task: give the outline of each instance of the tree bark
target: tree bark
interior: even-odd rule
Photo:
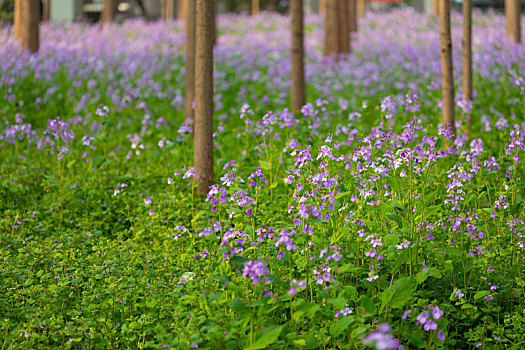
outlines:
[[[207,194],[210,187],[213,183],[213,72],[213,31],[211,19],[213,15],[213,4],[208,0],[197,0],[196,9],[197,14],[196,19],[196,57],[195,70],[196,74],[195,95],[194,162],[194,166],[199,177],[197,180],[199,184],[198,190],[202,194]]]
[[[50,0],[43,0],[42,3],[42,21],[45,22],[49,22],[50,18]]]
[[[325,8],[326,13],[325,18],[325,30],[324,49],[323,56],[328,56],[339,53],[338,46],[338,16],[337,9],[338,11],[337,2],[339,0],[327,0]]]
[[[112,22],[115,20],[118,10],[118,1],[116,0],[104,0],[104,4],[100,20],[101,26],[102,26],[106,23]]]
[[[349,36],[350,30],[348,24],[348,0],[333,0],[337,2],[338,20],[338,49],[339,47],[338,53],[346,54],[350,53],[350,45]]]
[[[167,20],[171,20],[175,18],[175,1],[173,0],[161,0],[161,18],[166,21]],[[184,6],[181,4],[188,0],[184,0],[182,1],[178,1],[178,6]]]
[[[442,85],[442,91],[443,105],[442,109],[443,113],[443,120],[444,128],[450,128],[455,134],[455,112],[454,89],[454,82],[452,60],[452,46],[450,22],[450,0],[440,0],[440,31],[441,53]]]
[[[291,76],[292,80],[291,99],[291,107],[292,111],[300,111],[306,102],[306,97],[304,75],[304,23],[303,0],[291,0],[290,4],[291,26],[292,33],[291,48],[292,69]]]
[[[213,46],[215,46],[217,42],[217,17],[216,19],[218,11],[217,10],[217,1],[215,0],[209,0],[214,4],[212,5],[213,9],[213,15],[211,19],[212,23],[213,33]]]
[[[260,5],[260,1],[258,0],[252,0],[252,6],[251,10],[252,16],[257,16],[259,15]]]
[[[505,0],[505,10],[507,21],[507,34],[510,40],[515,43],[521,43],[521,25],[520,4],[520,0]]]
[[[184,110],[185,116],[185,121],[190,124],[193,124],[194,114],[193,106],[195,90],[195,79],[196,33],[196,7],[195,0],[189,0],[187,10],[186,23],[186,56],[185,97],[185,106]]]
[[[322,15],[326,15],[326,12],[327,0],[320,0],[319,1],[319,10]],[[329,0],[327,1],[332,1],[334,0]]]
[[[39,51],[39,32],[40,10],[40,0],[15,0],[14,19],[14,36],[15,40],[19,41],[23,50],[28,50],[32,53]]]
[[[432,0],[432,11],[435,16],[439,16],[440,10],[440,0]]]
[[[357,15],[357,0],[348,0],[348,25],[350,33],[359,31],[358,30]]]
[[[472,101],[472,0],[463,0],[463,37],[462,44],[463,50],[462,54],[463,82],[463,97],[465,101]],[[469,115],[468,120],[471,123],[471,119]]]
[[[194,2],[196,1],[194,0],[178,0],[177,5],[177,18],[180,19],[186,19],[189,10],[189,6],[187,5],[194,6],[195,6]]]
[[[359,17],[363,17],[365,14],[365,0],[356,0],[357,2],[356,9],[357,7],[357,14]]]

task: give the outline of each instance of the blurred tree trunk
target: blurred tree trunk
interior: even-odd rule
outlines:
[[[113,22],[115,20],[118,10],[118,0],[104,0],[104,4],[102,12],[100,22],[102,27],[105,23]]]
[[[260,1],[258,0],[252,0],[251,12],[252,16],[258,16],[260,8]]]
[[[357,11],[357,15],[360,17],[363,17],[365,14],[365,0],[356,0],[357,2],[356,7]]]
[[[170,20],[175,18],[175,1],[173,0],[161,0],[161,18],[166,21],[166,20],[170,19]],[[182,1],[178,1],[178,6],[184,6],[181,4],[188,0],[184,0]]]
[[[196,28],[196,7],[195,0],[189,0],[186,19],[186,61],[185,92],[185,108],[184,106],[185,121],[189,124],[193,124],[194,120],[194,112],[193,107],[195,88],[195,72]]]
[[[442,85],[442,91],[443,105],[442,109],[443,113],[443,120],[444,128],[449,127],[455,134],[455,111],[454,88],[454,82],[452,60],[452,48],[450,14],[450,0],[440,0],[440,31],[441,53]]]
[[[322,15],[326,15],[326,5],[327,1],[334,1],[332,0],[319,0],[319,10]]]
[[[346,8],[347,0],[328,0],[326,3],[325,30],[325,37],[324,56],[329,56],[334,54],[338,55],[350,52],[349,35],[349,29],[347,23],[347,12]]]
[[[348,10],[348,25],[350,33],[359,31],[358,30],[357,13],[357,0],[348,0],[348,6],[347,4]]]
[[[195,6],[195,4],[191,4],[191,2],[195,3],[195,0],[178,0],[177,5],[177,18],[180,19],[186,19],[187,15],[189,10],[188,5]],[[190,3],[188,2],[191,1]]]
[[[19,41],[23,50],[28,50],[32,53],[39,51],[39,32],[40,10],[40,0],[15,0],[14,17],[14,36],[15,40]]]
[[[327,56],[338,53],[338,27],[337,0],[329,0],[325,2],[325,28],[324,49],[323,56]]]
[[[49,22],[50,18],[50,0],[43,0],[42,3],[42,21],[45,22]]]
[[[462,43],[463,51],[462,55],[463,83],[463,97],[466,102],[470,102],[472,99],[472,0],[463,0],[463,38]],[[466,120],[469,125],[472,121],[470,112]]]
[[[348,0],[333,0],[337,1],[338,21],[338,42],[339,52],[347,54],[350,53],[350,42],[349,37],[350,29],[348,25],[349,24],[348,17]]]
[[[432,11],[435,16],[439,16],[440,10],[440,0],[432,0]]]
[[[213,33],[213,46],[215,46],[217,42],[217,17],[216,19],[218,11],[217,10],[217,0],[209,0],[214,4],[212,5],[213,11],[213,15],[211,19],[212,23]]]
[[[195,116],[194,139],[194,166],[199,177],[197,181],[199,184],[198,191],[202,194],[207,194],[210,186],[213,184],[213,35],[214,37],[211,17],[214,15],[213,4],[210,0],[197,0],[196,9],[196,42],[195,83]]]
[[[521,25],[520,4],[520,0],[505,0],[505,10],[507,21],[507,34],[510,40],[515,43],[521,43]]]
[[[300,111],[306,102],[306,97],[304,75],[304,23],[303,0],[291,0],[290,5],[291,27],[292,35],[291,46],[292,72],[291,107],[292,111]]]

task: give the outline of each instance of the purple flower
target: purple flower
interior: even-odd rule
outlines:
[[[376,330],[368,335],[363,341],[363,344],[368,345],[373,345],[377,350],[396,349],[403,349],[403,347],[400,342],[400,341],[396,339],[389,333],[391,330],[387,323],[382,325],[378,326]]]
[[[432,313],[433,318],[437,320],[437,319],[441,318],[444,314],[444,312],[437,306],[433,308]]]
[[[443,340],[445,339],[445,335],[442,330],[439,330],[437,335],[438,339],[442,341]]]
[[[248,261],[244,266],[242,275],[244,278],[249,277],[252,279],[253,284],[258,284],[259,282],[259,278],[262,276],[269,274],[269,270],[268,269],[264,264],[259,261],[261,260],[258,260],[254,261]]]
[[[417,322],[415,322],[419,325],[422,325],[426,323],[429,316],[428,312],[424,311],[422,313],[417,316]]]
[[[424,325],[424,330],[428,332],[428,331],[432,330],[436,330],[437,328],[437,323],[434,321],[430,319],[429,320],[428,319]]]
[[[491,295],[487,295],[484,299],[488,301],[489,301],[493,300],[493,296]]]

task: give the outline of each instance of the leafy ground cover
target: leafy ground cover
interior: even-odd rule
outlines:
[[[475,100],[465,105],[458,93],[456,136],[440,127],[439,39],[436,20],[407,10],[367,15],[353,44],[354,54],[337,61],[321,57],[322,18],[307,15],[306,31],[308,104],[297,114],[287,111],[290,67],[287,18],[267,13],[256,18],[228,15],[219,17],[219,42],[215,50],[215,142],[216,182],[205,199],[196,196],[193,185],[191,128],[182,122],[184,61],[182,24],[133,21],[100,29],[80,24],[42,27],[42,50],[38,56],[21,55],[11,38],[11,27],[0,30],[0,160],[0,252],[1,258],[0,337],[3,348],[251,348],[423,348],[523,348],[525,319],[523,261],[524,92],[525,46],[506,44],[504,17],[490,13],[475,13],[474,27]],[[460,20],[455,15],[453,28],[456,77],[460,77]],[[475,120],[471,128],[464,122],[468,114]]]

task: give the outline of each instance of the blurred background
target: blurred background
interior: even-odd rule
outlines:
[[[49,9],[48,19],[52,22],[65,22],[80,21],[95,22],[99,20],[103,5],[103,0],[42,0],[41,2],[49,1]],[[156,20],[163,17],[163,7],[170,9],[167,17],[184,18],[185,5],[183,0],[122,0],[118,6],[119,18],[123,19],[127,18],[144,17],[148,20]],[[275,11],[284,13],[288,10],[289,0],[217,0],[217,12],[222,13],[228,12],[245,13],[251,13],[253,3],[257,3],[261,11]],[[394,7],[411,7],[420,12],[432,13],[432,0],[364,0],[364,6],[370,11],[387,10]],[[14,5],[14,0],[0,0],[0,22],[12,22]],[[473,0],[474,6],[485,9],[503,10],[505,0]],[[305,10],[314,13],[319,12],[323,0],[304,0]],[[463,0],[452,0],[453,6],[460,8]],[[521,0],[522,6],[522,12],[525,7],[525,0]]]

